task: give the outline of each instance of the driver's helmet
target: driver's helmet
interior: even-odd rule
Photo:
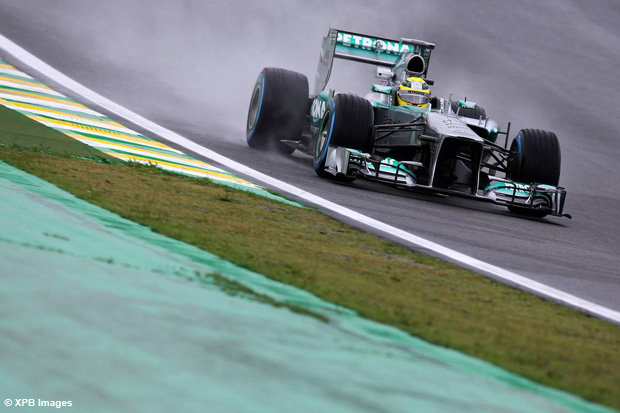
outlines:
[[[425,80],[419,77],[410,77],[398,87],[397,94],[397,99],[398,105],[408,105],[423,108],[428,108],[430,99],[430,90]]]

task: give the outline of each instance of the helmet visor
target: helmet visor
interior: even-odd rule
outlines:
[[[401,100],[410,104],[419,105],[428,103],[430,97],[426,94],[422,94],[415,91],[401,90],[398,92]]]

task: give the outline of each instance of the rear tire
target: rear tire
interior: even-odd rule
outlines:
[[[372,129],[374,122],[374,111],[370,102],[358,96],[350,94],[338,94],[329,103],[322,122],[315,148],[314,163],[314,170],[318,176],[351,183],[355,178],[343,176],[335,176],[325,171],[325,162],[329,145],[339,146],[362,151],[368,153],[372,150]]]
[[[453,101],[451,104],[452,111],[455,113],[458,111],[459,116],[476,119],[486,119],[486,112],[483,107],[478,105],[474,108],[461,107],[460,109],[458,106],[458,102]]]
[[[561,165],[561,153],[558,137],[552,132],[535,129],[522,129],[515,137],[511,145],[511,151],[518,155],[508,166],[509,171],[508,178],[515,181],[528,184],[535,183],[558,186],[560,177]],[[508,207],[510,211],[523,215],[538,217],[543,217],[547,215],[547,212],[516,207]]]
[[[265,150],[273,150],[285,154],[291,154],[295,149],[281,142],[281,140],[296,140],[300,138],[304,124],[309,93],[307,77],[302,74],[284,69],[276,68],[265,68],[259,75],[254,87],[249,107],[246,128],[246,139],[249,146],[253,148]]]

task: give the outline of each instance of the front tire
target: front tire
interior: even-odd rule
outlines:
[[[535,129],[522,129],[515,137],[511,145],[511,151],[517,154],[517,159],[509,168],[510,171],[509,178],[516,181],[524,183],[538,183],[557,186],[559,183],[561,164],[561,152],[558,138],[554,133],[547,131]]]
[[[515,181],[528,184],[535,183],[558,186],[560,177],[561,167],[561,154],[559,141],[556,135],[552,132],[535,129],[523,129],[517,133],[511,145],[511,150],[516,156],[509,165],[509,169],[508,178]],[[518,214],[539,217],[547,216],[547,212],[511,206],[509,210]]]
[[[249,107],[246,128],[246,141],[250,147],[265,150],[273,150],[285,154],[291,154],[295,149],[281,142],[281,140],[295,140],[300,138],[304,124],[309,93],[308,81],[306,75],[284,69],[276,68],[265,68],[259,75],[254,87]]]
[[[367,153],[372,150],[372,129],[374,122],[374,111],[370,102],[358,96],[350,94],[338,94],[328,104],[318,135],[318,140],[315,146],[314,169],[318,176],[351,183],[356,178],[332,175],[324,170],[329,145],[339,146],[362,151]]]

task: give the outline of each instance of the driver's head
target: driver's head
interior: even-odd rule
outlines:
[[[399,105],[407,105],[416,106],[422,108],[428,108],[428,103],[430,99],[430,90],[425,80],[419,77],[410,77],[398,87],[397,94],[397,100]]]

